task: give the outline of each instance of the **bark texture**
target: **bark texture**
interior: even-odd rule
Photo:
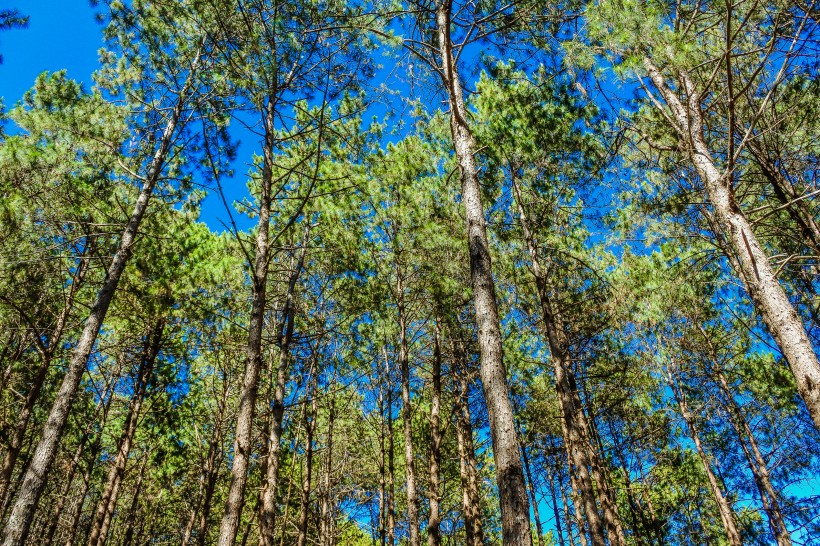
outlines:
[[[820,364],[802,322],[778,280],[769,258],[736,200],[730,172],[720,172],[706,144],[699,94],[686,71],[679,72],[685,98],[681,98],[670,87],[660,69],[648,58],[644,58],[643,63],[653,83],[672,112],[675,128],[695,168],[702,179],[713,210],[716,223],[731,246],[732,262],[740,269],[738,273],[754,305],[787,361],[796,380],[798,392],[805,403],[816,428],[820,431]]]
[[[185,83],[170,113],[157,147],[148,167],[144,181],[102,285],[95,298],[78,342],[74,349],[67,369],[48,415],[41,438],[37,446],[24,478],[2,536],[2,546],[24,546],[28,535],[35,511],[53,463],[78,388],[101,327],[114,296],[121,277],[131,256],[139,227],[148,208],[149,202],[169,154],[185,106],[196,69],[196,63],[190,70]]]
[[[262,363],[262,341],[267,295],[266,291],[269,266],[269,228],[273,171],[273,150],[275,135],[275,100],[270,96],[266,102],[263,119],[265,131],[263,150],[263,167],[260,188],[260,202],[252,277],[253,289],[248,338],[246,349],[246,366],[241,388],[235,436],[233,463],[231,469],[231,478],[218,540],[218,546],[233,546],[237,535],[243,503],[248,467],[252,446],[252,428],[258,391],[258,381]]]
[[[477,168],[474,157],[475,151],[474,140],[466,116],[463,94],[450,35],[450,3],[441,1],[436,8],[436,28],[441,59],[441,73],[448,96],[453,143],[460,170],[462,189],[461,196],[465,212],[472,287],[480,353],[480,372],[485,400],[487,405],[501,512],[503,543],[508,546],[531,546],[530,521],[530,508],[517,437],[513,411],[508,389],[502,351],[502,342],[491,261]]]

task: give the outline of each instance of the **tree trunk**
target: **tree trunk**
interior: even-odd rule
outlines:
[[[406,480],[407,510],[410,546],[420,546],[419,509],[419,503],[416,480],[414,458],[414,451],[412,435],[412,413],[410,395],[410,380],[409,357],[403,281],[398,264],[396,265],[397,273],[396,290],[397,298],[399,339],[398,350],[398,361],[401,377],[402,416],[403,424]]]
[[[798,392],[805,403],[816,428],[820,431],[820,363],[799,317],[778,280],[767,255],[735,198],[733,185],[729,173],[720,173],[705,143],[699,95],[687,73],[680,71],[687,100],[686,105],[670,88],[661,72],[647,57],[642,61],[652,81],[672,111],[676,129],[689,152],[690,157],[704,184],[719,228],[726,235],[736,259],[732,261],[740,267],[738,273],[755,306],[787,361],[796,380]]]
[[[575,467],[575,478],[571,481],[574,492],[581,499],[593,546],[605,546],[603,523],[598,512],[595,496],[595,492],[589,470],[591,464],[585,430],[585,417],[574,383],[569,352],[569,343],[560,317],[554,309],[549,297],[546,276],[542,268],[537,247],[528,221],[514,167],[511,182],[515,200],[517,204],[522,231],[530,256],[532,270],[541,307],[543,326],[546,334],[559,404],[561,426],[568,463]],[[579,527],[583,533],[583,525],[579,520]]]
[[[752,431],[741,408],[736,401],[731,392],[727,380],[719,363],[716,350],[706,331],[698,324],[698,329],[703,336],[708,346],[713,367],[713,372],[720,388],[731,416],[730,420],[751,470],[769,521],[770,530],[778,546],[791,546],[792,542],[782,514],[779,502],[779,496],[771,481],[768,468]]]
[[[530,502],[534,508],[533,513],[535,521],[536,537],[537,538],[536,542],[538,546],[544,546],[543,535],[543,529],[536,497],[535,484],[534,485],[532,474],[526,447],[522,445],[522,457],[530,495]]]
[[[387,480],[387,463],[386,440],[387,430],[386,423],[384,393],[384,386],[385,380],[379,372],[379,395],[378,399],[379,413],[379,448],[380,454],[379,477],[379,545],[386,546],[387,536]]]
[[[494,461],[496,468],[504,545],[531,546],[529,504],[517,438],[513,412],[506,380],[506,372],[503,361],[502,343],[489,246],[476,164],[474,140],[467,121],[462,90],[450,35],[450,3],[443,1],[438,3],[436,11],[436,23],[441,61],[441,72],[449,101],[451,129],[455,154],[459,164],[462,186],[462,200],[465,209],[473,295],[480,353],[480,371],[489,419]]]
[[[160,319],[155,326],[146,334],[133,394],[129,406],[115,457],[108,474],[107,480],[97,507],[88,541],[88,546],[100,546],[104,545],[111,520],[118,500],[119,492],[143,404],[155,361],[160,350],[163,336],[165,321]]]
[[[549,459],[545,456],[545,463],[547,475],[549,482],[549,489],[551,498],[553,513],[557,534],[558,544],[561,546],[565,546],[563,530],[556,492],[555,493],[556,488],[556,473],[550,468]],[[561,487],[560,481],[557,485],[557,487]]]
[[[473,441],[472,425],[469,404],[466,355],[460,348],[460,343],[454,342],[455,353],[460,366],[458,377],[458,390],[455,397],[455,416],[457,440],[460,464],[459,465],[462,493],[463,514],[466,538],[466,546],[481,546],[485,543],[481,518],[480,497]]]
[[[312,476],[313,452],[313,439],[315,430],[318,408],[318,395],[316,387],[316,376],[318,372],[315,368],[315,360],[310,369],[311,378],[309,379],[311,386],[306,392],[306,398],[304,402],[303,420],[306,434],[305,445],[305,456],[300,499],[300,510],[298,526],[297,546],[306,546],[310,505],[310,499]],[[310,412],[308,413],[308,398],[310,398]],[[318,360],[318,354],[313,357]]]
[[[441,389],[441,368],[442,363],[440,331],[438,320],[436,320],[434,336],[434,352],[432,366],[432,388],[430,418],[430,445],[429,478],[428,546],[441,546],[440,518],[440,503],[441,499],[440,480],[441,442],[440,419]]]
[[[295,313],[294,295],[297,282],[304,264],[310,230],[310,220],[306,218],[303,238],[298,257],[293,260],[282,314],[284,325],[284,333],[280,327],[276,332],[280,337],[278,363],[268,442],[267,465],[261,498],[259,546],[273,546],[275,539],[275,516],[280,462],[281,442],[283,427],[285,390],[287,381],[290,356],[290,345],[293,337]]]
[[[388,491],[387,522],[387,538],[390,546],[395,546],[395,447],[393,417],[393,391],[388,367],[387,418],[388,440],[388,465],[387,469]],[[385,364],[388,366],[388,361],[385,353]]]
[[[134,536],[134,529],[137,522],[136,515],[139,507],[141,496],[141,490],[145,475],[145,473],[150,454],[146,453],[133,493],[132,500],[125,523],[125,530],[121,546],[131,546]]]
[[[241,388],[235,435],[234,452],[230,483],[225,506],[225,513],[221,523],[218,546],[233,546],[237,535],[243,505],[248,466],[251,454],[252,432],[258,389],[258,380],[262,364],[262,338],[266,308],[267,284],[269,265],[269,237],[273,172],[273,151],[275,139],[275,97],[268,97],[263,118],[265,133],[263,152],[263,167],[260,184],[259,212],[255,245],[255,261],[252,276],[253,289],[246,357],[245,371]]]
[[[187,79],[167,122],[157,148],[150,163],[141,189],[133,210],[121,237],[102,286],[97,294],[79,340],[72,354],[71,359],[48,416],[43,432],[25,476],[2,537],[2,546],[24,546],[29,532],[33,517],[57,452],[74,399],[100,329],[116,291],[119,281],[131,255],[139,227],[147,210],[153,190],[162,173],[163,167],[170,151],[196,69],[196,62],[189,72]]]
[[[23,406],[20,410],[12,434],[12,439],[4,456],[2,468],[0,472],[0,514],[4,515],[11,499],[9,487],[27,428],[36,403],[38,401],[56,350],[59,346],[70,314],[74,307],[74,301],[79,288],[82,283],[88,268],[88,262],[87,257],[89,250],[87,246],[80,257],[76,272],[72,277],[70,286],[64,306],[55,321],[55,325],[46,345],[43,344],[38,336],[34,337],[35,345],[40,356],[41,363],[35,374],[30,388],[25,398]]]
[[[336,415],[335,400],[335,395],[331,392],[330,397],[328,418],[327,441],[325,451],[325,465],[323,478],[321,507],[320,516],[320,538],[319,542],[320,546],[333,546],[335,543],[334,531],[335,527],[335,519],[332,495],[333,480],[332,476],[333,470],[333,444],[334,424]],[[330,389],[332,391],[335,385],[331,384]]]
[[[717,504],[720,517],[730,546],[741,546],[742,543],[733,511],[729,503],[721,491],[718,481],[711,467],[711,460],[702,445],[697,427],[687,405],[684,395],[673,376],[674,372],[670,371],[669,383],[683,418],[689,430],[709,482],[710,488]]]

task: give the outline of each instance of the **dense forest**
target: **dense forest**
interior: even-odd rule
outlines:
[[[92,82],[80,84],[65,71],[43,72],[22,99],[0,104],[0,514],[3,546],[257,545],[504,546],[820,545],[820,6],[816,0],[278,0],[102,0],[87,9],[99,23],[99,62]],[[0,36],[28,32],[24,5],[0,10]]]

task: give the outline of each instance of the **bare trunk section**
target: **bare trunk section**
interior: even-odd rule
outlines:
[[[327,444],[325,448],[325,466],[322,479],[322,500],[319,518],[319,544],[323,546],[332,546],[336,543],[335,530],[335,516],[333,506],[333,423],[336,417],[335,406],[335,400],[331,399],[331,405],[328,417]]]
[[[698,430],[683,393],[678,385],[674,375],[674,371],[670,371],[669,383],[682,416],[686,424],[708,479],[711,490],[717,505],[720,517],[730,546],[741,546],[742,543],[732,508],[721,491],[720,486],[711,466],[711,459],[702,446]]]
[[[569,343],[560,318],[553,308],[549,295],[546,276],[541,266],[540,258],[524,207],[516,173],[512,174],[511,181],[523,234],[530,256],[532,270],[541,307],[543,324],[547,339],[554,376],[559,405],[561,426],[568,462],[576,468],[571,481],[573,490],[583,506],[593,546],[605,546],[603,523],[598,512],[595,496],[595,491],[589,471],[591,463],[589,455],[585,420],[572,373],[569,351]],[[579,520],[579,527],[583,536],[583,524]]]
[[[545,456],[547,477],[549,482],[549,490],[551,498],[553,512],[553,516],[557,533],[558,544],[561,546],[565,546],[565,542],[564,538],[563,529],[556,491],[556,472],[549,465],[549,459]],[[561,484],[559,480],[557,487],[561,488]]]
[[[15,465],[18,459],[30,418],[38,401],[56,350],[59,346],[79,288],[81,286],[88,268],[88,247],[81,254],[77,269],[73,277],[63,308],[57,317],[52,333],[49,337],[47,344],[43,344],[38,336],[34,336],[35,345],[42,362],[36,372],[29,390],[25,398],[23,406],[20,410],[12,434],[12,439],[4,456],[2,470],[0,474],[0,499],[3,503],[0,507],[0,515],[4,515],[11,499],[10,485]]]
[[[763,247],[752,230],[751,225],[736,201],[730,175],[719,171],[706,145],[699,96],[688,74],[680,71],[687,102],[683,102],[669,86],[661,72],[648,57],[642,61],[652,81],[672,111],[677,130],[688,151],[693,164],[703,180],[718,226],[728,240],[735,257],[733,261],[740,269],[738,273],[753,303],[787,361],[796,380],[798,392],[805,403],[816,428],[820,431],[820,365],[802,322],[779,282]]]
[[[477,471],[473,441],[472,420],[469,407],[469,403],[466,355],[459,342],[454,342],[454,353],[460,367],[458,374],[458,382],[454,408],[459,459],[459,469],[461,482],[463,511],[466,539],[466,546],[482,546],[484,542],[484,535],[481,519],[480,496]]]
[[[442,364],[440,328],[438,320],[436,320],[434,336],[434,350],[432,366],[432,388],[430,418],[430,445],[429,478],[428,546],[440,546],[442,538],[440,528],[440,504],[441,500],[440,481],[441,447],[442,437],[440,427],[441,381],[441,370]]]
[[[534,484],[529,457],[527,453],[526,447],[522,445],[522,456],[528,488],[530,496],[530,502],[534,508],[533,513],[535,522],[536,538],[536,542],[538,546],[544,546],[543,533],[543,528],[538,507],[538,502],[536,496],[535,484]]]
[[[779,496],[771,481],[769,471],[751,428],[748,423],[741,408],[733,396],[727,380],[718,359],[716,350],[706,331],[698,324],[698,329],[703,336],[708,346],[713,367],[713,372],[723,396],[730,415],[730,421],[735,431],[754,478],[768,519],[771,532],[778,546],[792,546],[792,541],[780,507]]]
[[[395,546],[395,500],[396,496],[395,489],[395,445],[393,419],[393,390],[390,381],[388,368],[388,387],[387,418],[388,440],[388,457],[387,478],[388,482],[387,531],[387,537],[390,546]],[[385,354],[385,362],[387,367],[388,360]]]
[[[115,457],[108,474],[107,480],[97,507],[88,541],[88,546],[102,546],[105,542],[112,517],[118,500],[119,492],[134,437],[153,368],[161,346],[165,321],[160,319],[146,335],[133,393],[128,409]]]
[[[401,378],[401,390],[405,464],[407,499],[407,510],[410,546],[420,546],[419,509],[419,503],[415,471],[413,439],[412,438],[412,412],[410,396],[410,375],[405,302],[404,297],[405,290],[400,269],[397,262],[396,267],[397,271],[396,292],[397,302],[399,338],[398,349],[398,361]]]
[[[380,453],[379,484],[379,518],[378,522],[379,528],[379,542],[382,546],[386,546],[387,536],[387,462],[386,441],[387,429],[386,424],[384,390],[385,379],[379,372],[379,393],[378,397],[379,417],[379,449]]]
[[[140,471],[137,482],[135,486],[129,511],[125,523],[125,531],[123,535],[122,546],[131,546],[134,538],[134,533],[137,522],[136,515],[139,507],[141,496],[141,491],[146,469],[150,454],[146,453]]]
[[[73,351],[71,359],[48,416],[42,435],[29,466],[2,536],[2,546],[24,546],[28,535],[35,511],[50,472],[72,405],[97,337],[133,249],[139,227],[147,210],[154,188],[160,177],[171,148],[197,68],[198,59],[190,69],[185,83],[171,112],[156,150],[151,160],[141,189],[108,270],[102,286],[98,292],[85,323],[79,340]]]
[[[269,236],[273,171],[273,152],[275,137],[275,97],[268,97],[265,105],[264,118],[265,137],[263,149],[263,168],[260,184],[259,211],[255,249],[255,261],[252,276],[253,290],[248,339],[246,350],[246,364],[240,396],[235,436],[234,453],[230,484],[225,506],[225,512],[220,528],[218,546],[234,546],[243,507],[248,465],[251,455],[252,429],[258,390],[258,381],[262,363],[262,337],[266,307],[267,283],[269,264]]]
[[[284,332],[280,329],[276,333],[280,335],[279,354],[268,443],[267,466],[261,495],[259,541],[259,546],[273,546],[275,539],[276,496],[278,491],[281,444],[283,428],[285,390],[287,382],[291,342],[293,337],[295,313],[294,297],[296,285],[304,264],[310,232],[310,220],[306,217],[303,240],[297,257],[292,263],[292,268],[288,283],[285,301],[282,313],[284,324]]]
[[[336,403],[334,391],[335,385],[331,384],[330,391],[331,389],[328,417],[328,424],[326,445],[324,457],[324,467],[322,485],[322,497],[320,511],[320,546],[333,546],[335,543],[335,521],[334,506],[332,497],[333,491],[333,442],[334,426],[336,414]]]
[[[298,524],[297,546],[306,546],[310,505],[310,498],[312,479],[313,451],[313,442],[318,410],[318,395],[316,387],[316,377],[318,373],[315,369],[315,359],[311,367],[310,387],[306,392],[306,398],[304,404],[303,419],[305,430],[305,454],[300,499],[300,511]],[[310,412],[308,412],[308,398],[310,398]],[[313,358],[318,359],[318,354]]]
[[[471,279],[480,352],[480,373],[488,412],[501,514],[503,543],[507,546],[531,546],[529,503],[520,455],[512,406],[506,381],[506,372],[503,361],[502,343],[489,245],[488,241],[477,168],[474,157],[475,149],[473,137],[466,116],[463,95],[450,36],[450,2],[440,1],[436,9],[436,27],[441,58],[441,73],[448,95],[453,143],[460,170],[470,261]]]
[[[101,431],[107,419],[108,412],[111,401],[109,394],[119,376],[121,363],[120,363],[105,384],[92,417],[85,429],[82,437],[76,448],[67,471],[65,483],[57,502],[50,522],[42,541],[43,546],[48,546],[52,544],[70,494],[73,481],[80,464],[86,445],[91,437],[91,430],[94,424],[99,423]],[[91,453],[96,454],[100,441],[101,433],[91,445]]]

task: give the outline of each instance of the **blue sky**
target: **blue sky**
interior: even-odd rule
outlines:
[[[29,16],[29,27],[23,30],[15,29],[0,33],[0,50],[5,60],[0,67],[0,93],[8,108],[18,101],[33,84],[37,75],[44,71],[67,69],[68,76],[84,83],[87,89],[92,85],[91,75],[97,64],[97,52],[101,45],[101,26],[95,22],[94,11],[89,5],[88,0],[65,0],[55,1],[33,0],[13,0],[12,6]]]
[[[7,109],[13,107],[33,85],[37,76],[45,71],[66,70],[69,77],[82,83],[87,90],[93,86],[92,74],[98,66],[98,51],[102,46],[102,26],[95,19],[96,10],[90,6],[88,0],[14,0],[11,6],[29,17],[29,28],[8,30],[0,33],[0,53],[3,57],[3,62],[0,66],[0,94]],[[228,203],[246,196],[245,175],[247,171],[243,163],[250,164],[254,145],[245,138],[236,167],[235,176],[226,182],[224,189]],[[219,231],[226,230],[222,219],[227,219],[224,206],[216,195],[212,194],[203,203],[201,219],[212,229]],[[245,216],[234,214],[240,229],[248,228],[253,222]],[[7,5],[4,0],[1,5],[4,9]]]

